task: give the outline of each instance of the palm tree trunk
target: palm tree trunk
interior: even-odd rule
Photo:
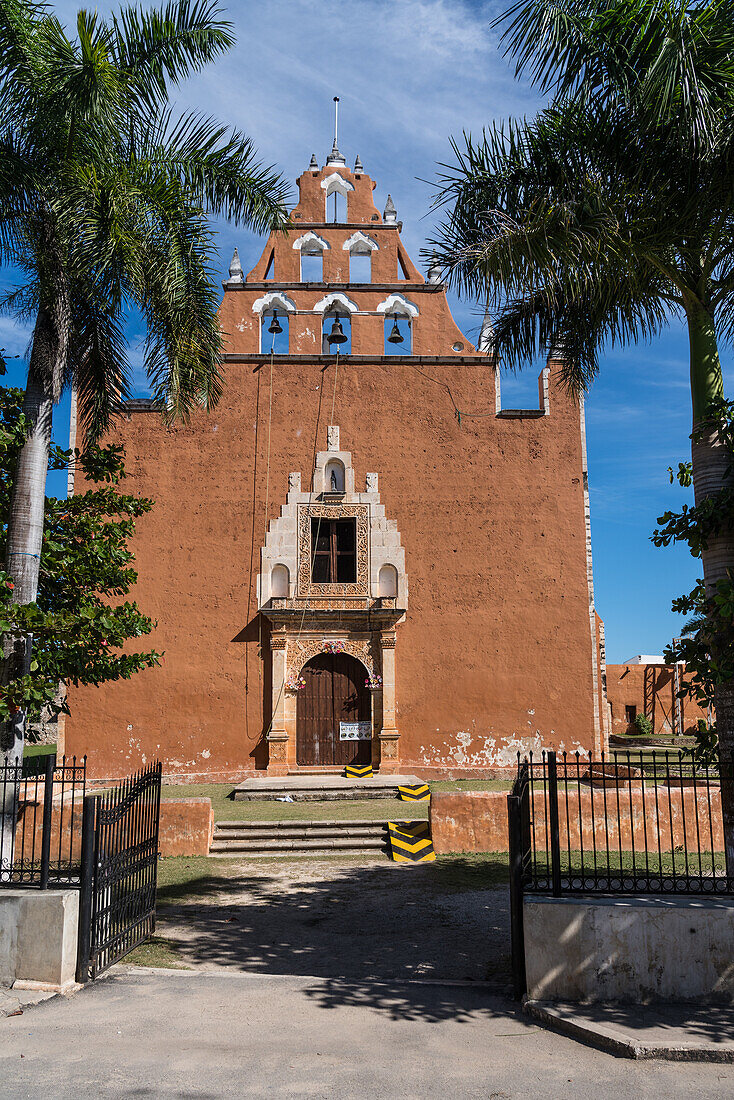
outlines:
[[[27,604],[35,601],[37,595],[45,506],[45,489],[51,438],[52,418],[59,358],[66,353],[65,325],[58,326],[58,310],[52,311],[42,307],[37,316],[23,410],[31,426],[20,454],[14,480],[8,524],[6,568],[14,583],[13,603]],[[12,867],[18,792],[16,783],[5,783],[2,787],[2,803],[0,807],[0,868]],[[5,640],[0,682],[4,686],[30,671],[32,640],[31,636],[16,636]],[[25,732],[25,712],[19,709],[0,731],[0,762],[13,765],[22,761]]]
[[[695,502],[698,507],[707,497],[718,493],[731,479],[731,456],[719,442],[715,425],[707,424],[707,412],[712,401],[723,395],[723,382],[717,344],[714,319],[706,310],[690,308],[688,313],[691,383],[694,429],[698,429],[697,437],[692,444],[692,467]],[[714,696],[721,768],[721,791],[727,874],[734,878],[734,681],[717,685]],[[707,596],[713,595],[718,581],[734,575],[734,529],[727,529],[708,541],[708,548],[702,552],[703,573]]]

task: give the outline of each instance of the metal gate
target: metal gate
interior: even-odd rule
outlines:
[[[155,929],[155,916],[161,777],[161,762],[156,762],[109,791],[85,797],[82,825],[82,858],[77,981],[84,982],[94,978],[150,936]]]

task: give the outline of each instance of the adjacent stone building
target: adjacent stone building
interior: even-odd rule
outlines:
[[[373,183],[358,161],[351,172],[336,147],[321,168],[314,159],[298,181],[300,196],[287,233],[271,235],[259,262],[246,277],[235,253],[222,300],[225,390],[217,410],[167,428],[151,402],[132,401],[111,436],[125,445],[130,486],[156,501],[153,511],[139,520],[135,543],[139,580],[134,596],[158,624],[153,644],[165,653],[164,665],[125,682],[71,692],[66,751],[88,752],[95,774],[120,775],[146,759],[163,758],[165,772],[188,778],[235,779],[256,771],[334,770],[350,762],[371,762],[383,772],[466,776],[512,765],[518,750],[544,747],[601,749],[604,735],[603,651],[593,599],[583,411],[560,387],[552,355],[540,376],[537,408],[503,410],[488,326],[475,349],[452,320],[438,269],[423,277],[401,244],[401,224],[390,196],[377,209]]]

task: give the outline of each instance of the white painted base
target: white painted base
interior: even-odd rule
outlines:
[[[525,953],[528,997],[534,1000],[577,1002],[614,1001],[624,1002],[716,1000],[734,1002],[734,898],[558,898],[526,896],[524,903]]]
[[[79,895],[78,890],[64,889],[41,891],[36,889],[16,890],[2,889],[0,893],[0,986],[10,986],[18,982],[35,984],[25,988],[40,988],[65,991],[74,984],[76,967]]]

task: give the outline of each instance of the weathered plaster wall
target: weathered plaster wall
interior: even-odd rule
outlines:
[[[517,751],[541,745],[572,749],[593,744],[591,644],[586,581],[578,412],[551,382],[551,416],[530,420],[457,420],[445,390],[408,366],[379,363],[355,366],[341,363],[335,416],[358,471],[379,472],[382,500],[400,528],[411,589],[410,614],[398,629],[397,698],[403,762],[458,767],[511,765]],[[165,665],[103,688],[71,690],[66,752],[88,752],[94,774],[116,775],[160,754],[167,772],[240,772],[266,763],[257,747],[269,720],[261,701],[271,697],[260,656],[261,627],[255,615],[259,548],[264,539],[269,371],[232,363],[221,405],[211,416],[195,415],[187,427],[164,428],[156,412],[132,413],[111,436],[126,445],[129,487],[156,500],[153,511],[139,520],[135,544],[139,580],[134,597],[159,623],[151,643],[165,652]],[[269,517],[274,516],[286,494],[289,470],[310,470],[321,393],[331,403],[334,367],[278,361],[273,369]],[[490,369],[481,361],[440,370],[461,408],[492,409],[494,396]],[[317,438],[324,439],[327,418],[322,409]],[[253,501],[255,442],[258,462],[257,490]]]
[[[718,788],[712,790],[710,819],[708,795],[689,788],[646,787],[643,793],[641,786],[631,791],[621,791],[618,798],[616,788],[582,788],[580,792],[559,790],[559,822],[561,851],[569,845],[567,818],[570,823],[570,849],[588,851],[592,848],[631,851],[659,850],[665,852],[678,848],[723,850],[723,826]],[[463,791],[432,793],[429,812],[434,847],[437,853],[460,852],[505,851],[508,847],[507,792]],[[534,805],[534,839],[538,851],[546,848],[545,824],[547,815],[541,796],[536,793]],[[583,822],[583,838],[579,829],[580,818]]]
[[[525,959],[529,998],[540,1000],[643,1003],[653,1001],[695,1001],[718,1000],[730,1003],[734,998],[734,898],[555,898],[527,895],[524,901]]]
[[[213,812],[210,798],[183,798],[161,800],[161,809],[159,831],[159,851],[161,856],[183,856],[208,855],[213,832]]]
[[[139,580],[134,596],[159,625],[151,643],[166,653],[164,666],[103,688],[71,691],[66,753],[89,751],[91,774],[117,775],[160,755],[167,773],[233,778],[266,765],[271,699],[267,625],[257,616],[256,579],[266,526],[286,499],[289,472],[300,470],[307,490],[316,450],[324,450],[327,423],[341,426],[341,446],[352,454],[359,491],[367,472],[378,472],[381,501],[400,532],[410,587],[409,614],[397,628],[396,667],[397,725],[402,766],[459,770],[512,766],[517,750],[592,747],[595,739],[596,643],[589,587],[581,411],[558,386],[552,362],[545,415],[498,413],[492,360],[476,352],[451,319],[443,286],[426,282],[405,256],[407,281],[398,281],[399,228],[384,224],[372,201],[372,180],[339,169],[350,184],[348,225],[321,224],[325,182],[332,169],[303,175],[291,234],[271,237],[248,280],[228,284],[220,312],[226,351],[224,397],[212,415],[195,414],[188,425],[165,428],[156,412],[132,411],[110,434],[127,448],[128,488],[154,498],[156,507],[138,521],[135,547]],[[344,242],[354,233],[356,221],[379,242],[372,269],[373,285],[340,287],[356,304],[351,357],[320,356],[320,316],[309,311],[346,276]],[[290,355],[259,358],[259,320],[254,303],[280,283],[299,311],[290,316]],[[394,290],[416,304],[420,314],[413,321],[413,356],[386,358],[383,354],[383,316],[370,312]],[[292,242],[309,229],[328,240],[323,285],[299,284],[299,256]],[[262,282],[273,251],[276,282]]]
[[[607,665],[607,691],[611,712],[611,733],[618,734],[633,732],[625,718],[626,706],[635,705],[639,714],[645,714],[654,722],[654,734],[668,735],[676,732],[674,684],[674,669],[669,666],[625,665]],[[693,731],[699,718],[706,719],[706,711],[700,708],[693,699],[687,698],[677,703],[682,709],[682,728],[684,733]],[[646,675],[648,684],[647,692],[645,685]],[[683,672],[681,682],[686,678]]]

